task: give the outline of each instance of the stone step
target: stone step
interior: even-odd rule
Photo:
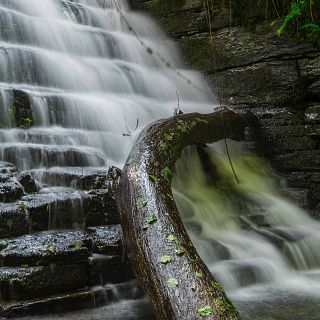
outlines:
[[[51,168],[44,168],[27,171],[27,173],[31,175],[31,177],[42,184],[49,186],[54,186],[71,187],[76,189],[87,190],[106,188],[108,185],[107,176],[108,168],[104,167],[53,167]],[[115,174],[120,175],[121,171],[113,166],[113,170]]]
[[[66,262],[71,263],[81,263],[89,259],[90,252],[95,253],[109,255],[117,255],[121,256],[123,252],[122,245],[122,233],[120,225],[110,225],[99,227],[91,227],[83,231],[45,232],[35,234],[27,235],[12,239],[5,239],[0,241],[0,265],[3,267],[39,266],[47,266],[53,263],[58,264],[62,264]]]
[[[107,158],[102,152],[95,148],[85,147],[80,147],[61,145],[51,145],[23,143],[2,143],[0,146],[0,160],[8,161],[15,164],[20,169],[26,169],[57,166],[83,167],[92,166],[103,166],[107,163]]]
[[[49,295],[74,291],[85,287],[88,283],[88,265],[84,263],[80,264],[73,264],[61,265],[53,263],[47,266],[26,267],[14,268],[10,267],[0,268],[0,291],[1,301],[15,301],[47,296]]]
[[[137,298],[142,296],[141,290],[137,290],[137,286],[129,282],[121,284],[134,278],[130,265],[124,255],[122,244],[122,233],[120,225],[90,227],[83,231],[47,232],[23,236],[18,238],[1,240],[0,245],[0,308],[0,315],[5,317],[22,316],[26,314],[65,311],[82,308],[92,308],[122,298]]]
[[[119,223],[119,215],[115,200],[111,194],[107,189],[99,189],[86,192],[76,190],[68,188],[45,188],[38,193],[24,196],[18,201],[14,203],[0,203],[0,238],[16,236],[32,232],[48,230],[78,229],[82,229],[88,226],[94,226]]]
[[[29,193],[33,193],[38,191],[38,186],[28,173],[24,172],[21,172],[10,163],[6,162],[0,161],[0,202],[13,202],[21,198],[24,194]]]
[[[85,167],[55,167],[51,168],[46,168],[36,169],[28,171],[28,172],[33,178],[41,183],[41,184],[49,186],[58,186],[71,187],[76,189],[87,190],[96,189],[96,180],[99,180],[99,177],[105,177],[108,169],[104,167],[99,168]]]
[[[77,310],[94,308],[113,303],[122,299],[130,299],[132,300],[141,298],[143,296],[143,292],[135,280],[130,281],[114,285],[109,285],[80,290],[63,294],[52,295],[47,297],[42,297],[37,299],[33,299],[21,301],[15,301],[7,303],[0,303],[0,316],[8,318],[13,318],[36,314],[57,313]]]

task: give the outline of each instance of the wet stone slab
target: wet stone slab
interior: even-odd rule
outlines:
[[[16,201],[21,198],[24,194],[29,193],[33,193],[38,191],[38,187],[34,181],[29,174],[21,172],[11,164],[7,162],[0,161],[0,202],[12,202]]]
[[[2,248],[0,251],[0,264],[3,266],[20,266],[24,264],[29,266],[46,265],[53,263],[64,263],[66,260],[69,263],[77,263],[87,261],[90,251],[97,253],[101,253],[109,255],[122,254],[122,234],[120,225],[108,226],[93,228],[83,231],[55,232],[45,232],[31,235],[27,235],[14,239],[8,239],[2,240]]]
[[[82,288],[86,286],[88,277],[87,272],[87,264],[57,265],[53,263],[48,266],[41,266],[28,268],[26,264],[24,268],[0,268],[0,292],[2,301],[9,301],[34,298],[49,295],[68,292]]]
[[[0,238],[12,237],[22,235],[31,232],[36,232],[49,230],[72,229],[83,229],[89,226],[94,226],[114,224],[118,224],[120,219],[117,207],[113,196],[105,189],[94,190],[89,193],[77,190],[64,188],[54,188],[54,190],[49,189],[39,193],[22,196],[20,200],[13,203],[0,203]]]
[[[51,263],[57,263],[67,261],[70,263],[84,261],[88,258],[89,253],[88,248],[81,245],[85,239],[84,233],[80,231],[73,231],[71,232],[58,232],[27,235],[14,239],[2,240],[7,245],[0,252],[0,264],[3,266],[19,266],[23,264],[31,266],[42,265],[47,265]]]
[[[122,230],[120,225],[112,225],[108,226],[94,227],[87,228],[86,233],[87,231],[87,239],[90,239],[92,244],[91,248],[92,252],[101,254],[112,255],[117,254],[122,255],[123,251],[122,242]]]
[[[45,298],[34,299],[21,302],[16,301],[0,306],[0,316],[2,315],[9,318],[28,315],[32,314],[36,314],[39,316],[23,318],[24,320],[31,319],[108,319],[126,320],[130,319],[139,320],[145,319],[146,320],[155,319],[152,316],[152,308],[149,302],[143,298],[143,293],[135,281],[130,281],[119,284],[115,286],[97,287],[91,290],[81,290],[77,292],[55,295]],[[73,311],[71,310],[82,310],[74,313],[62,314],[61,312]],[[89,308],[96,308],[101,306],[104,308],[89,310]],[[57,314],[39,315],[48,313],[48,312]]]
[[[29,220],[27,216],[25,211],[17,204],[7,203],[0,203],[0,238],[4,238],[8,237],[17,236],[25,234],[29,232]]]

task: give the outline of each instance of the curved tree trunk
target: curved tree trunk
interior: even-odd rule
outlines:
[[[187,114],[159,121],[149,126],[143,131],[131,152],[122,174],[117,199],[120,211],[125,240],[129,258],[133,269],[151,300],[154,306],[156,315],[158,320],[173,319],[181,320],[202,319],[239,319],[238,314],[226,296],[223,289],[216,281],[196,251],[183,225],[173,198],[171,187],[171,175],[176,161],[182,150],[186,145],[219,141],[224,138],[242,139],[244,134],[244,124],[241,117],[230,111],[222,111],[206,115],[196,114]]]

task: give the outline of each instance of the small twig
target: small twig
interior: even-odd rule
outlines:
[[[124,136],[131,136],[132,134],[132,132],[128,127],[126,123],[127,132],[122,134]],[[137,118],[136,126],[134,130],[132,131],[136,131],[138,129],[139,125],[139,119]]]
[[[137,118],[137,120],[135,130],[137,130],[139,126],[139,118]]]
[[[177,108],[174,108],[174,116],[180,115],[183,114],[182,110],[180,108],[180,100],[179,95],[177,90],[176,93],[178,106],[177,104]]]

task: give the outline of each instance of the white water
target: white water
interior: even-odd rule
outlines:
[[[12,103],[7,88],[18,88],[28,93],[32,102],[34,126],[31,130],[11,129],[5,128],[0,130],[0,158],[10,159],[21,168],[27,169],[50,166],[48,158],[59,159],[58,166],[97,166],[122,165],[140,128],[155,120],[173,115],[177,102],[176,91],[179,95],[181,107],[184,111],[209,112],[212,106],[208,98],[188,84],[183,78],[177,76],[173,69],[188,77],[192,82],[205,89],[206,85],[199,74],[185,69],[181,63],[177,52],[170,42],[150,19],[129,11],[125,1],[115,0],[79,0],[75,1],[59,0],[1,0],[0,5],[0,101],[1,127],[8,127],[10,123],[8,113]],[[118,8],[146,45],[154,50],[150,53],[129,30],[127,25],[122,18]],[[157,54],[163,55],[170,63],[171,69],[162,63]],[[70,151],[78,155],[77,161],[70,161]]]
[[[212,101],[185,81],[177,72],[181,73],[202,89],[207,90],[207,85],[199,74],[185,69],[174,46],[150,19],[130,11],[124,0],[0,0],[0,159],[12,161],[21,169],[33,169],[34,175],[41,181],[44,176],[54,184],[63,180],[63,173],[113,165],[122,166],[140,129],[152,121],[172,115],[177,105],[177,91],[179,96],[181,109],[185,111],[210,112],[213,107]],[[260,171],[250,169],[243,162],[233,159],[242,184],[237,185],[233,182],[228,164],[215,156],[227,183],[220,182],[218,187],[207,186],[195,152],[189,162],[179,169],[174,183],[176,190],[175,196],[192,238],[200,253],[247,319],[258,320],[259,316],[249,308],[262,300],[262,310],[267,305],[285,307],[280,297],[295,297],[297,292],[303,297],[311,297],[318,303],[320,284],[316,280],[320,264],[319,247],[319,224],[313,221],[301,210],[280,196],[273,181],[264,171],[264,165],[259,165]],[[285,241],[281,250],[259,233],[242,229],[238,215],[246,209],[249,216],[255,210],[261,210],[267,224],[291,235],[301,237],[298,242]],[[9,109],[13,106],[10,90],[15,88],[27,92],[32,104],[34,126],[30,129],[10,128]],[[152,48],[152,55],[130,31],[118,11],[119,7],[129,23],[138,32],[146,46]],[[50,188],[46,192],[55,199],[61,196],[61,189]],[[239,193],[254,207],[239,207]],[[170,69],[163,63],[156,53],[166,58],[170,63]],[[309,312],[298,319],[311,319],[314,314]],[[269,303],[269,291],[272,297],[277,297],[278,303]],[[248,216],[242,214],[241,222],[246,221],[252,225]],[[290,314],[282,319],[293,319]],[[281,295],[281,289],[290,292]],[[73,196],[80,199],[78,193]]]
[[[210,178],[203,170],[200,157],[193,148],[189,148],[177,164],[173,184],[175,200],[191,238],[199,253],[215,276],[223,285],[230,297],[239,309],[243,319],[257,320],[262,319],[317,319],[320,306],[320,223],[309,217],[307,213],[283,197],[279,180],[264,161],[245,151],[240,144],[229,141],[233,164],[240,183],[236,182],[224,148],[224,144],[217,144],[206,150],[215,169],[214,179]],[[286,304],[291,305],[288,311]],[[309,299],[309,304],[304,302]]]

